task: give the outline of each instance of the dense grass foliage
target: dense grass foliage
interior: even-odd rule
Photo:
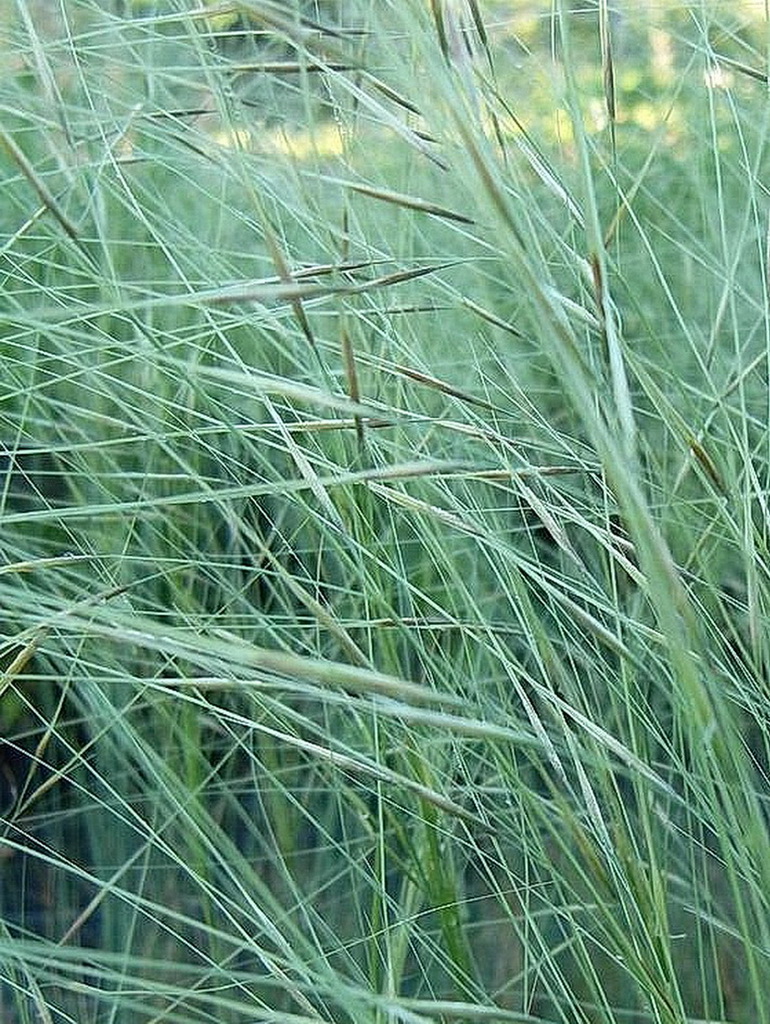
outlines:
[[[770,1020],[769,659],[768,159],[768,24],[762,3],[512,3],[490,0],[347,0],[343,3],[33,0],[0,6],[1,468],[0,1016],[8,1024],[550,1022],[628,1024]]]

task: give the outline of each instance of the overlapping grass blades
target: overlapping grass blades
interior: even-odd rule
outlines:
[[[3,235],[0,359],[2,683],[1,1017],[17,1022],[491,1021],[658,1022],[767,1020],[770,888],[767,825],[768,399],[766,26],[751,5],[525,5],[469,0],[212,4],[39,2],[0,12],[7,72],[0,86]]]

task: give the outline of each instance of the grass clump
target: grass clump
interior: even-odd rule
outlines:
[[[400,0],[396,3],[29,3],[0,14],[7,73],[2,84],[2,508],[2,1013],[11,1022],[483,1021],[658,1022],[767,1020],[768,973],[767,694],[767,112],[765,24],[751,5],[664,4],[647,8]]]

